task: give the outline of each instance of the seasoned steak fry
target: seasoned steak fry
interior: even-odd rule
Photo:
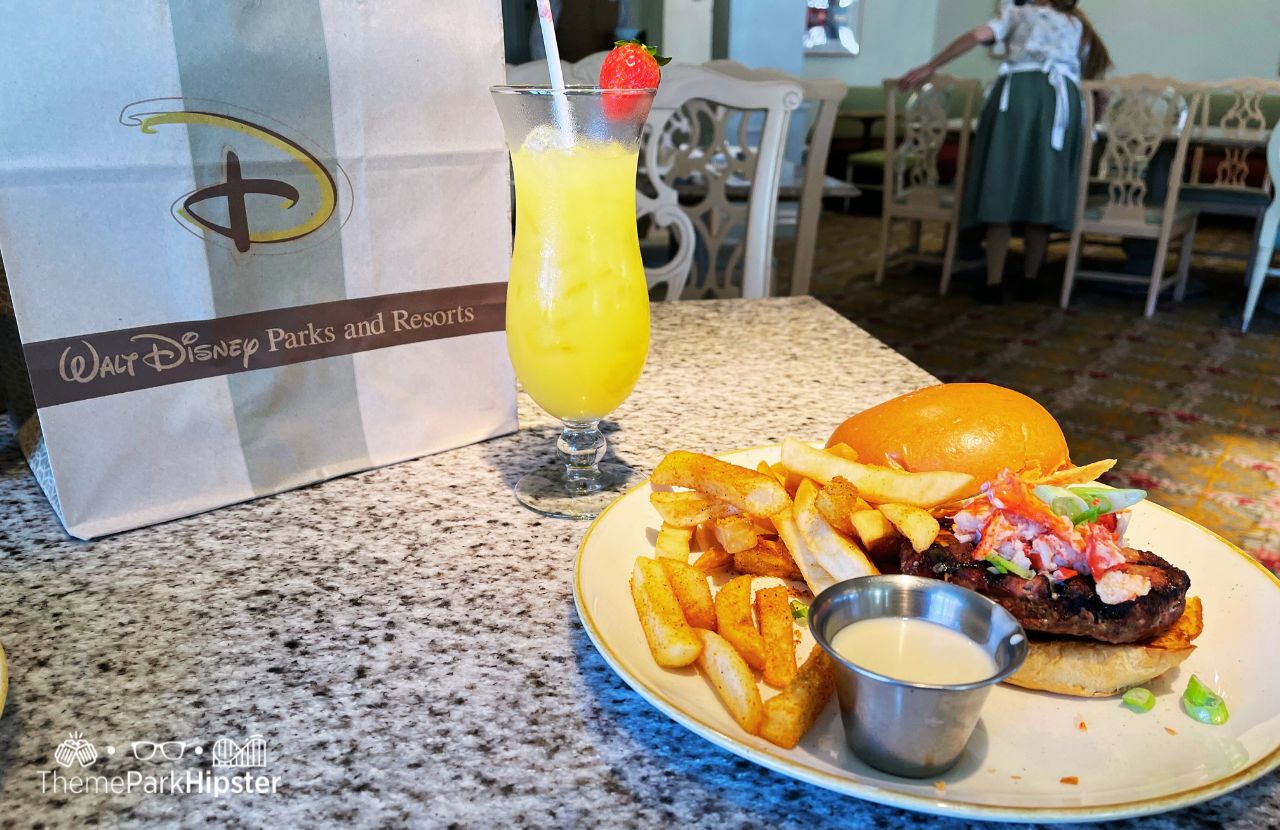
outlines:
[[[728,503],[744,512],[760,516],[770,516],[790,507],[790,498],[776,479],[753,470],[701,454],[683,451],[675,451],[667,455],[653,471],[652,482],[660,486],[677,486],[696,490]]]

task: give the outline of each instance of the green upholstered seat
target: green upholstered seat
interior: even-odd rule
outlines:
[[[875,167],[883,168],[885,163],[886,151],[883,148],[872,150],[849,154],[848,158],[848,163],[852,166]]]

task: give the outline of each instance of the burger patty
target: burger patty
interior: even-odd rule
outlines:
[[[905,574],[942,579],[978,592],[1001,604],[1029,631],[1090,638],[1109,643],[1131,643],[1152,637],[1171,627],[1182,615],[1190,582],[1188,574],[1153,553],[1124,547],[1125,563],[1118,568],[1127,573],[1145,576],[1152,582],[1149,594],[1115,605],[1104,604],[1097,595],[1093,578],[1082,574],[1056,584],[1043,574],[1030,579],[994,573],[986,563],[975,563],[972,558],[973,543],[961,543],[948,531],[943,529],[932,546],[919,554],[905,541],[900,548],[901,571]]]

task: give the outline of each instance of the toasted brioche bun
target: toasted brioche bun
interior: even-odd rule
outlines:
[[[1203,630],[1202,606],[1198,597],[1188,597],[1183,614],[1169,630],[1143,643],[1121,645],[1074,639],[1052,639],[1031,641],[1025,663],[1005,682],[1025,688],[1081,697],[1101,697],[1119,694],[1135,686],[1141,685],[1182,663],[1196,649],[1192,642]]]
[[[980,482],[989,481],[1006,467],[1017,473],[1048,474],[1070,465],[1068,446],[1059,424],[1043,406],[1019,392],[986,383],[952,383],[923,388],[883,403],[847,418],[833,433],[826,446],[845,443],[857,451],[859,460],[867,464],[896,465],[910,472],[949,471],[968,473]]]

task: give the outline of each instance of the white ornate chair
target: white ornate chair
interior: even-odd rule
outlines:
[[[566,83],[593,86],[598,85],[602,65],[610,51],[601,51],[591,54],[573,63],[566,65]]]
[[[1269,97],[1280,97],[1280,80],[1261,78],[1242,78],[1195,85],[1203,96],[1198,117],[1192,129],[1189,172],[1181,190],[1180,201],[1194,211],[1197,220],[1203,214],[1241,216],[1253,218],[1255,235],[1246,261],[1252,263],[1258,242],[1258,223],[1271,201],[1271,176],[1251,176],[1250,155],[1266,146],[1274,120],[1274,112],[1269,120],[1262,102]],[[1239,258],[1239,254],[1201,250],[1202,255]],[[1193,225],[1188,251],[1194,248],[1195,229]]]
[[[898,114],[898,79],[887,79],[883,82],[886,103],[884,181],[879,258],[875,281],[882,284],[889,262],[895,257],[889,248],[893,221],[906,220],[913,224],[914,251],[906,254],[914,259],[937,260],[919,252],[920,225],[925,221],[941,222],[948,227],[941,267],[940,294],[946,295],[955,261],[973,108],[979,91],[978,82],[946,76],[936,75],[908,97]],[[960,114],[959,144],[955,177],[951,184],[941,183],[938,164],[940,154],[947,140],[953,111]]]
[[[576,62],[561,61],[563,76],[567,85],[576,85],[595,86],[598,82],[600,70],[608,51],[601,51],[587,56]],[[546,60],[536,60],[521,64],[506,64],[507,83],[515,85],[536,84],[549,84],[549,74]]]
[[[549,74],[546,60],[537,60],[521,64],[506,64],[506,80],[509,85],[537,85],[549,83]],[[572,65],[562,61],[561,65],[566,78],[566,83],[578,83],[575,81],[571,81],[568,74]]]
[[[1247,331],[1255,311],[1263,284],[1268,276],[1280,276],[1280,268],[1272,268],[1271,264],[1280,232],[1280,193],[1279,191],[1263,215],[1250,274],[1246,302],[1243,315],[1242,331]],[[1280,176],[1280,125],[1272,131],[1266,150],[1269,177],[1274,183]]]
[[[1061,308],[1067,308],[1077,278],[1148,286],[1144,316],[1153,316],[1160,292],[1175,285],[1175,299],[1182,299],[1188,272],[1195,212],[1178,200],[1191,129],[1202,95],[1196,90],[1181,91],[1177,79],[1140,75],[1097,81],[1086,81],[1081,86],[1086,111],[1075,221],[1060,300]],[[1153,239],[1157,241],[1151,276],[1078,268],[1085,234]],[[1152,204],[1147,197],[1149,168],[1161,145],[1172,139],[1176,145],[1168,179],[1168,189],[1163,203]],[[1181,260],[1176,274],[1164,275],[1170,241],[1180,239]],[[1105,136],[1105,144],[1094,166],[1095,129]],[[1105,195],[1090,196],[1090,185],[1105,189]],[[1096,100],[1106,100],[1105,110],[1099,115]]]
[[[697,238],[681,239],[673,261],[688,262],[689,292],[696,297],[723,296],[763,297],[769,294],[774,225],[783,146],[790,114],[798,107],[804,94],[799,84],[791,81],[745,81],[698,65],[670,64],[666,69],[650,115],[640,158],[641,182],[637,213],[654,216],[655,221],[685,224],[674,218],[677,210],[687,218]],[[670,284],[672,300],[679,279],[676,275]]]
[[[823,191],[826,184],[826,166],[837,113],[849,86],[843,82],[832,79],[799,78],[773,68],[751,68],[733,60],[713,60],[705,64],[708,68],[746,80],[795,82],[801,85],[805,103],[813,108],[812,125],[805,136],[805,151],[799,191],[795,198],[797,204],[795,249],[791,267],[791,295],[809,294],[814,254],[822,209]]]

